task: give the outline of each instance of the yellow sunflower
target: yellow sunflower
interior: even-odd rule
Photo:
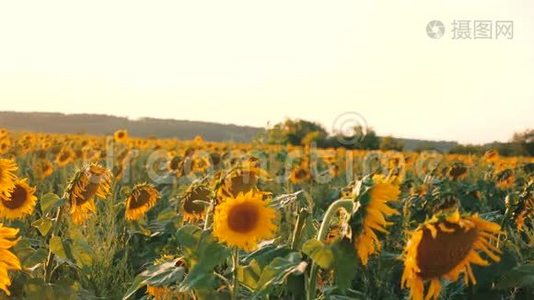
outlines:
[[[496,180],[496,186],[500,188],[501,189],[507,189],[513,186],[515,179],[514,172],[510,169],[505,169],[497,174],[496,177],[495,182]]]
[[[310,181],[312,177],[308,167],[304,166],[299,166],[295,168],[290,172],[290,174],[289,179],[291,183],[296,184],[309,182]]]
[[[476,284],[476,279],[473,273],[471,265],[487,266],[491,263],[480,256],[479,252],[482,252],[493,261],[498,262],[501,251],[493,245],[501,228],[498,224],[483,220],[477,215],[463,217],[456,211],[446,216],[435,216],[430,220],[426,222],[413,232],[405,248],[404,261],[405,268],[403,273],[401,285],[410,289],[410,295],[412,299],[439,299],[441,287],[440,279],[444,278],[450,281],[457,281],[460,274],[464,273],[464,281],[466,285],[470,283]],[[429,286],[425,297],[425,281],[430,281]]]
[[[11,141],[9,139],[5,138],[4,139],[0,139],[0,154],[4,154],[6,153],[10,150],[11,146]]]
[[[75,154],[74,151],[67,147],[65,147],[61,149],[61,151],[57,154],[56,159],[56,163],[59,167],[63,167],[67,165],[72,162],[75,158]]]
[[[34,194],[35,192],[35,188],[30,187],[25,179],[15,181],[15,187],[8,197],[0,200],[0,216],[9,219],[15,219],[22,218],[33,213],[37,198]]]
[[[12,160],[4,159],[0,159],[0,198],[4,198],[9,196],[10,192],[13,190],[16,177],[15,173],[17,169],[16,163]]]
[[[249,252],[256,249],[260,241],[272,238],[277,228],[275,221],[277,217],[277,213],[275,209],[268,206],[267,202],[263,200],[263,194],[250,190],[247,194],[241,193],[236,197],[228,198],[222,203],[217,206],[214,217],[213,233],[216,238],[230,246],[237,247]]]
[[[126,209],[125,216],[127,220],[137,220],[143,217],[147,211],[148,211],[154,206],[158,199],[159,195],[158,191],[151,185],[146,183],[136,185],[130,195],[126,200]]]
[[[9,249],[13,247],[17,244],[18,240],[16,237],[19,229],[9,228],[11,227],[5,227],[0,222],[0,289],[4,291],[9,297],[10,293],[8,288],[11,284],[11,280],[8,274],[8,271],[17,270],[21,270],[21,266],[19,260]]]
[[[211,202],[213,198],[212,191],[207,187],[203,185],[192,185],[186,192],[181,202],[181,212],[183,216],[184,220],[192,222],[203,219],[205,212],[206,208],[206,204],[194,202],[198,200],[206,202]]]
[[[39,159],[34,163],[33,167],[35,175],[37,179],[42,180],[49,176],[53,173],[54,169],[53,165],[48,160],[44,159]]]
[[[376,231],[384,233],[388,233],[385,228],[393,223],[386,221],[386,217],[399,213],[388,205],[389,202],[396,201],[400,193],[398,186],[388,181],[382,176],[374,176],[370,188],[365,190],[359,197],[360,208],[355,216],[352,217],[351,224],[356,225],[357,230],[353,233],[354,245],[363,265],[367,265],[369,256],[381,250],[381,243],[375,232]]]
[[[122,129],[118,130],[114,133],[114,138],[115,142],[121,143],[125,142],[128,138],[128,133],[126,130]]]
[[[204,141],[203,137],[199,135],[197,135],[196,137],[195,135],[193,142],[198,145],[202,144]]]
[[[97,210],[94,202],[95,196],[103,199],[109,196],[112,177],[111,171],[97,164],[91,164],[84,167],[84,168],[77,172],[67,187],[65,193],[65,198],[68,199],[72,219],[75,224],[81,224],[86,220]]]

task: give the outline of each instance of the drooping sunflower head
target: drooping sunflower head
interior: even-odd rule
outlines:
[[[147,290],[146,294],[150,296],[155,300],[182,300],[195,299],[194,297],[190,297],[190,294],[186,292],[181,292],[174,286],[176,282],[176,278],[169,276],[162,280],[162,278],[156,276],[154,277],[158,279],[156,283],[151,283],[152,279],[148,279]],[[188,272],[188,269],[184,257],[174,258],[166,255],[159,259],[154,262],[154,266],[158,266],[162,269],[171,268],[179,268],[183,270],[182,277]]]
[[[464,274],[464,284],[476,284],[476,279],[472,270],[471,264],[486,266],[490,264],[489,260],[480,256],[480,252],[484,253],[491,261],[499,262],[500,251],[494,245],[501,227],[495,223],[483,220],[477,215],[463,217],[456,211],[452,214],[435,216],[415,230],[406,244],[404,256],[404,270],[402,278],[402,286],[410,289],[410,295],[412,299],[438,299],[441,291],[440,279],[446,279],[452,281],[458,280],[460,274]],[[425,284],[428,280],[430,283],[425,297]]]
[[[18,229],[7,227],[0,223],[0,289],[4,291],[6,295],[10,295],[8,288],[11,284],[11,280],[8,273],[10,271],[21,270],[21,266],[20,261],[9,249],[15,246],[18,241],[17,237]]]
[[[534,183],[532,180],[524,189],[519,196],[519,200],[514,210],[513,217],[518,231],[523,231],[525,225],[526,219],[534,217]]]
[[[356,185],[356,192],[360,206],[359,210],[351,217],[350,223],[352,231],[354,245],[363,265],[367,265],[369,256],[381,250],[381,243],[376,232],[387,233],[386,227],[392,225],[386,218],[399,212],[389,206],[390,202],[396,201],[400,193],[399,186],[390,182],[385,177],[375,175],[373,178],[368,177],[363,179],[360,183]]]
[[[128,132],[125,130],[123,129],[122,129],[115,131],[114,136],[114,138],[115,142],[122,143],[126,142],[128,138]]]
[[[135,186],[129,196],[126,200],[126,209],[125,216],[127,220],[137,220],[143,217],[147,211],[149,211],[156,203],[158,199],[159,195],[158,191],[151,185],[146,183],[142,183]]]
[[[37,198],[34,194],[35,192],[35,188],[30,187],[25,179],[20,179],[15,182],[15,186],[8,198],[0,199],[0,216],[11,220],[14,219],[18,219],[32,214],[33,213]]]
[[[4,197],[8,197],[10,193],[14,188],[14,183],[16,179],[15,173],[18,168],[16,164],[13,160],[4,159],[0,159],[0,199]]]
[[[269,206],[267,202],[263,200],[263,194],[252,190],[246,193],[241,193],[236,197],[227,198],[220,204],[216,208],[214,218],[213,232],[215,237],[221,241],[232,247],[237,247],[249,252],[255,250],[258,246],[258,242],[272,238],[277,228],[275,221],[277,217],[277,213],[275,209]]]
[[[485,152],[483,156],[483,160],[487,162],[487,163],[491,163],[496,162],[499,158],[499,153],[495,150],[492,149]]]
[[[65,190],[65,197],[68,201],[70,207],[70,211],[72,219],[75,224],[82,224],[96,209],[94,199],[97,198],[105,199],[109,195],[111,186],[112,174],[110,170],[93,163],[84,167],[76,173]]]
[[[186,192],[181,201],[180,210],[185,220],[192,222],[203,219],[208,202],[209,204],[214,198],[213,193],[211,189],[204,185],[199,185],[193,184]]]
[[[450,168],[448,168],[447,176],[453,180],[459,180],[465,178],[467,175],[467,170],[466,166],[462,163],[456,162],[458,163],[454,163]]]
[[[225,198],[233,197],[235,198],[240,193],[247,193],[252,190],[259,191],[257,188],[257,185],[260,178],[268,178],[268,173],[264,170],[255,165],[251,164],[245,164],[235,168],[225,175],[217,192],[218,200],[221,201]]]
[[[496,174],[496,179],[495,177],[496,185],[496,186],[500,188],[501,189],[507,189],[513,186],[515,179],[514,172],[510,169],[504,169],[504,170]]]

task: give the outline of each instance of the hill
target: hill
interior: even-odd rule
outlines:
[[[85,133],[99,135],[111,134],[117,129],[126,129],[132,137],[144,137],[191,139],[198,135],[203,136],[205,140],[216,141],[226,141],[247,142],[253,139],[261,129],[247,126],[239,126],[231,124],[226,124],[181,120],[146,118],[135,120],[107,115],[87,114],[38,113],[34,112],[29,113],[21,112],[0,112],[0,127],[18,131],[28,131],[58,133]]]
[[[255,127],[195,121],[167,119],[145,118],[134,120],[123,117],[95,114],[73,114],[30,112],[0,112],[0,128],[6,128],[10,130],[75,134],[83,133],[99,135],[106,135],[111,134],[117,129],[127,129],[131,136],[140,137],[175,138],[187,140],[199,135],[210,141],[224,141],[249,142],[264,129]],[[400,139],[404,144],[404,150],[433,149],[446,152],[459,144],[455,142],[445,141],[431,141],[412,139]]]

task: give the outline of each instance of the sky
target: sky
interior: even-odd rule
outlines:
[[[534,127],[534,0],[408,1],[228,1],[19,1],[0,1],[0,111],[31,111],[77,113],[101,113],[134,118],[151,117],[207,121],[266,127],[290,117],[320,122],[330,131],[346,130],[347,124],[367,124],[380,135],[477,143],[508,140],[514,132]],[[453,39],[452,24],[456,20],[479,20],[490,21],[493,27],[492,39]],[[513,39],[495,38],[495,21],[513,21]],[[445,28],[445,35],[439,39],[431,39],[425,29],[430,20],[441,20]]]

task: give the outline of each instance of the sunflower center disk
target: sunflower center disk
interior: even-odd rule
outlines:
[[[24,205],[24,204],[27,200],[28,193],[27,192],[24,188],[16,184],[15,188],[12,193],[10,199],[6,200],[2,200],[2,201],[4,205],[5,206],[10,209],[15,209],[20,207]]]
[[[138,195],[136,196],[138,197],[132,197],[132,201],[130,203],[129,208],[132,209],[138,208],[143,206],[143,205],[149,201],[150,197],[150,193],[147,191],[143,189],[141,190],[140,190]]]
[[[184,209],[186,212],[193,213],[202,213],[204,210],[204,205],[200,203],[195,203],[196,200],[209,201],[208,196],[209,191],[205,190],[194,191],[189,197],[188,196],[185,200],[184,205]]]
[[[231,193],[235,196],[239,194],[240,193],[245,193],[249,191],[256,185],[257,179],[254,173],[248,172],[244,172],[239,176],[235,177],[231,179]]]
[[[85,189],[81,194],[81,197],[78,197],[76,203],[76,205],[80,206],[81,205],[85,203],[91,199],[96,195],[99,186],[98,183],[89,183]]]
[[[477,236],[477,229],[472,229],[467,231],[455,224],[444,222],[446,227],[455,231],[453,232],[444,232],[436,225],[437,235],[434,239],[429,229],[425,228],[423,232],[423,237],[417,249],[417,263],[421,271],[419,274],[422,278],[427,279],[439,277],[447,273],[457,266],[468,255]]]
[[[258,222],[259,218],[259,212],[256,206],[247,203],[243,203],[233,208],[229,211],[228,220],[228,224],[229,228],[236,232],[243,233],[247,233],[253,230],[256,226]]]

